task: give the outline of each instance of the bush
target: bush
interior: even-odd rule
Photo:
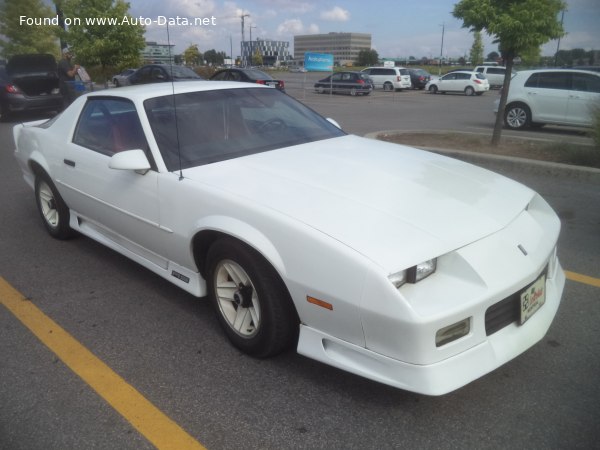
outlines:
[[[600,149],[600,106],[595,108],[593,112],[592,125],[592,135],[595,145],[595,146],[599,151]]]

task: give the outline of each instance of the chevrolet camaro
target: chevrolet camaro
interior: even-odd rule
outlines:
[[[52,120],[19,124],[14,127],[15,153],[26,182],[32,187],[44,227],[53,238],[64,239],[80,234],[104,244],[196,296],[210,298],[224,332],[234,346],[255,357],[268,357],[294,346],[299,353],[360,376],[406,390],[431,395],[445,394],[485,375],[530,348],[544,336],[557,312],[565,280],[556,252],[560,221],[547,202],[531,189],[492,172],[450,158],[404,146],[348,135],[336,124],[278,90],[255,84],[201,81],[126,87],[85,94]]]

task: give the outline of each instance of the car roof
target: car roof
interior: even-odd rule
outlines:
[[[97,91],[87,94],[90,97],[104,97],[108,96],[115,97],[123,97],[138,101],[143,101],[147,99],[175,94],[186,93],[200,91],[208,91],[228,89],[253,88],[256,89],[274,89],[268,86],[265,86],[252,83],[247,83],[223,81],[216,82],[204,79],[192,81],[182,81],[144,84],[140,85],[126,86],[112,89],[108,89]]]
[[[524,75],[528,75],[536,73],[561,72],[565,72],[593,74],[600,76],[598,72],[588,70],[568,68],[547,68],[543,69],[535,69],[518,71],[517,74]]]

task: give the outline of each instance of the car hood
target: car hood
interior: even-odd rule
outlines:
[[[357,251],[391,273],[459,248],[502,229],[524,210],[534,194],[530,189],[497,174],[457,160],[404,146],[353,136],[345,136],[262,153],[185,170],[183,176],[221,189],[262,207],[277,211],[321,232]]]

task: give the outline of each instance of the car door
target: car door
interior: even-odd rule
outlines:
[[[456,73],[450,73],[446,75],[444,75],[441,79],[440,77],[439,86],[439,90],[442,91],[451,91],[456,90],[456,85],[457,81],[456,80],[457,76]]]
[[[567,110],[565,122],[570,124],[587,126],[591,126],[594,108],[600,106],[600,76],[588,74],[572,72],[571,89],[568,97]]]
[[[570,76],[569,71],[540,72],[532,75],[525,84],[527,100],[532,112],[533,121],[556,123],[564,123],[567,113],[568,98],[570,93]]]
[[[117,170],[109,167],[111,156],[118,152],[133,149],[143,149],[148,156],[151,166],[155,167],[148,146],[135,106],[129,100],[112,97],[91,97],[82,110],[73,138],[67,140],[60,180],[64,199],[76,216],[79,226],[104,239],[136,253],[146,256],[151,255],[143,249],[152,249],[154,243],[160,240],[159,213],[157,193],[158,179],[157,169],[141,173],[131,170]]]

